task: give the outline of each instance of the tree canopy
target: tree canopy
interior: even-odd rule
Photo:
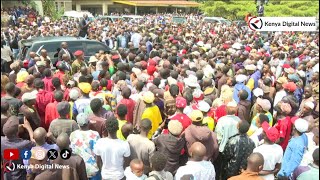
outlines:
[[[253,15],[257,15],[256,4],[254,0],[247,1],[231,0],[219,1],[209,0],[203,2],[200,8],[207,16],[212,16],[223,17],[232,20],[236,20],[238,19],[243,20],[246,14],[250,13]],[[269,0],[268,4],[264,6],[264,16],[279,17],[284,17],[293,16],[298,17],[319,16],[319,0],[294,1],[282,0]]]

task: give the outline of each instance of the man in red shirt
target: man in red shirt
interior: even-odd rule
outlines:
[[[50,126],[50,124],[54,119],[59,118],[59,115],[57,109],[57,104],[63,100],[63,92],[61,91],[56,91],[54,94],[54,102],[50,103],[46,106],[45,113],[45,129],[48,130]]]
[[[63,79],[65,75],[65,72],[64,72],[66,68],[64,64],[63,65],[62,61],[59,61],[56,66],[58,70],[58,72],[57,72],[53,75],[53,79],[54,77],[58,77],[60,80],[61,84],[63,84]]]
[[[39,114],[41,121],[41,127],[45,127],[45,109],[47,105],[48,104],[54,101],[53,93],[48,91],[44,90],[44,83],[40,78],[36,78],[34,82],[35,88],[37,89],[38,93],[36,99],[36,104],[35,106]]]
[[[298,117],[290,117],[289,114],[292,110],[291,106],[287,103],[279,102],[280,106],[279,112],[277,111],[279,119],[275,125],[273,126],[275,127],[279,130],[280,136],[278,144],[281,146],[284,151],[285,151],[286,148],[291,137],[292,124],[291,119],[295,119],[294,118],[298,119]]]
[[[126,87],[122,89],[122,94],[123,98],[118,104],[118,105],[123,104],[126,106],[128,111],[126,116],[126,120],[130,123],[132,124],[133,122],[133,113],[135,105],[135,101],[128,97],[132,96],[131,95],[131,91],[130,88]]]
[[[48,68],[46,68],[43,73],[44,73],[45,77],[43,79],[44,84],[44,88],[46,91],[53,92],[54,90],[54,88],[52,84],[52,74],[50,69]]]
[[[176,100],[176,104],[177,110],[175,114],[172,116],[168,118],[171,120],[177,120],[182,124],[183,128],[182,133],[190,124],[191,126],[192,121],[187,115],[183,113],[184,108],[187,106],[187,102],[185,98],[181,97],[177,97]]]

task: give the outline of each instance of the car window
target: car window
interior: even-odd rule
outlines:
[[[218,23],[220,21],[213,19],[204,19],[205,22],[214,23]]]
[[[49,57],[52,59],[54,58],[54,54],[57,53],[57,50],[60,46],[60,42],[47,42],[43,43],[38,43],[34,44],[31,50],[35,52],[40,55],[40,51],[43,49],[45,49],[47,52]]]
[[[20,60],[29,59],[29,55],[30,51],[29,48],[31,47],[24,46],[21,54],[22,57],[19,57]]]
[[[85,56],[89,56],[96,55],[94,54],[100,51],[98,50],[102,50],[107,51],[106,46],[102,46],[104,45],[98,42],[93,41],[89,41],[85,43],[86,48],[85,55]]]
[[[173,23],[185,23],[187,21],[185,17],[173,17],[172,20]]]
[[[78,41],[69,41],[71,42],[66,42],[68,43],[68,47],[72,53],[73,53],[78,50],[80,50],[84,51],[83,44],[82,44],[80,40],[80,42]]]

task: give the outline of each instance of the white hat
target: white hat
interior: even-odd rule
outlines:
[[[236,82],[241,83],[242,83],[247,80],[247,76],[242,74],[238,75],[236,77]]]
[[[198,46],[203,47],[204,45],[203,41],[198,41],[197,44]]]
[[[199,85],[197,81],[197,77],[193,75],[189,75],[189,77],[184,79],[184,82],[187,86],[192,87],[198,87]]]
[[[192,68],[196,67],[196,63],[194,62],[190,62],[189,64],[189,68],[192,69]]]
[[[141,74],[141,70],[137,68],[133,67],[132,70],[132,72],[136,74],[136,76],[140,76]]]
[[[227,105],[227,107],[237,107],[237,102],[234,100],[230,101]]]
[[[177,84],[177,80],[173,79],[172,77],[168,77],[167,80],[170,87],[172,84]]]
[[[300,77],[305,77],[305,72],[301,70],[298,70],[297,73]]]
[[[245,68],[246,70],[250,70],[254,71],[258,68],[254,65],[252,64],[248,65],[246,65]]]
[[[257,88],[253,90],[253,93],[255,97],[263,96],[263,94],[264,94],[262,89],[261,88]]]
[[[242,45],[243,44],[241,44],[237,42],[233,44],[232,47],[234,49],[240,50]]]
[[[98,60],[95,56],[91,56],[89,59],[89,63],[98,62]]]
[[[74,88],[70,90],[69,95],[70,99],[75,100],[76,100],[80,97],[80,93],[79,90],[78,90]]]
[[[308,101],[304,104],[307,108],[308,107],[313,110],[315,106],[313,102],[309,101]]]
[[[298,118],[300,119],[295,120],[294,125],[298,132],[299,131],[301,133],[303,133],[307,131],[309,126],[308,120],[307,122],[305,119]]]
[[[200,89],[196,89],[192,92],[194,93],[192,94],[194,98],[200,98],[203,94],[203,93]]]
[[[203,46],[207,49],[211,49],[211,44],[206,44]]]
[[[210,65],[206,65],[204,69],[203,68],[204,76],[204,77],[209,78],[213,78],[214,70]]]
[[[200,52],[196,51],[192,52],[191,54],[196,56],[200,56]]]
[[[33,93],[24,93],[22,96],[22,102],[24,102],[24,103],[31,100],[35,100],[36,99],[36,95]]]
[[[203,112],[208,112],[210,109],[210,105],[205,101],[200,101],[197,106],[199,108],[197,109]]]

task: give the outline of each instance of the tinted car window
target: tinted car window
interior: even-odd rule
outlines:
[[[68,47],[72,53],[73,53],[78,50],[80,50],[84,51],[83,44],[83,42],[79,41],[81,42],[77,41],[69,41],[71,42],[66,42],[68,43]]]
[[[213,19],[204,19],[205,22],[214,23],[218,23],[220,21]]]
[[[99,52],[99,50],[109,51],[104,45],[98,42],[90,41],[92,42],[88,41],[90,42],[86,42],[85,45],[86,47],[85,56],[90,56],[95,55],[95,53]]]

